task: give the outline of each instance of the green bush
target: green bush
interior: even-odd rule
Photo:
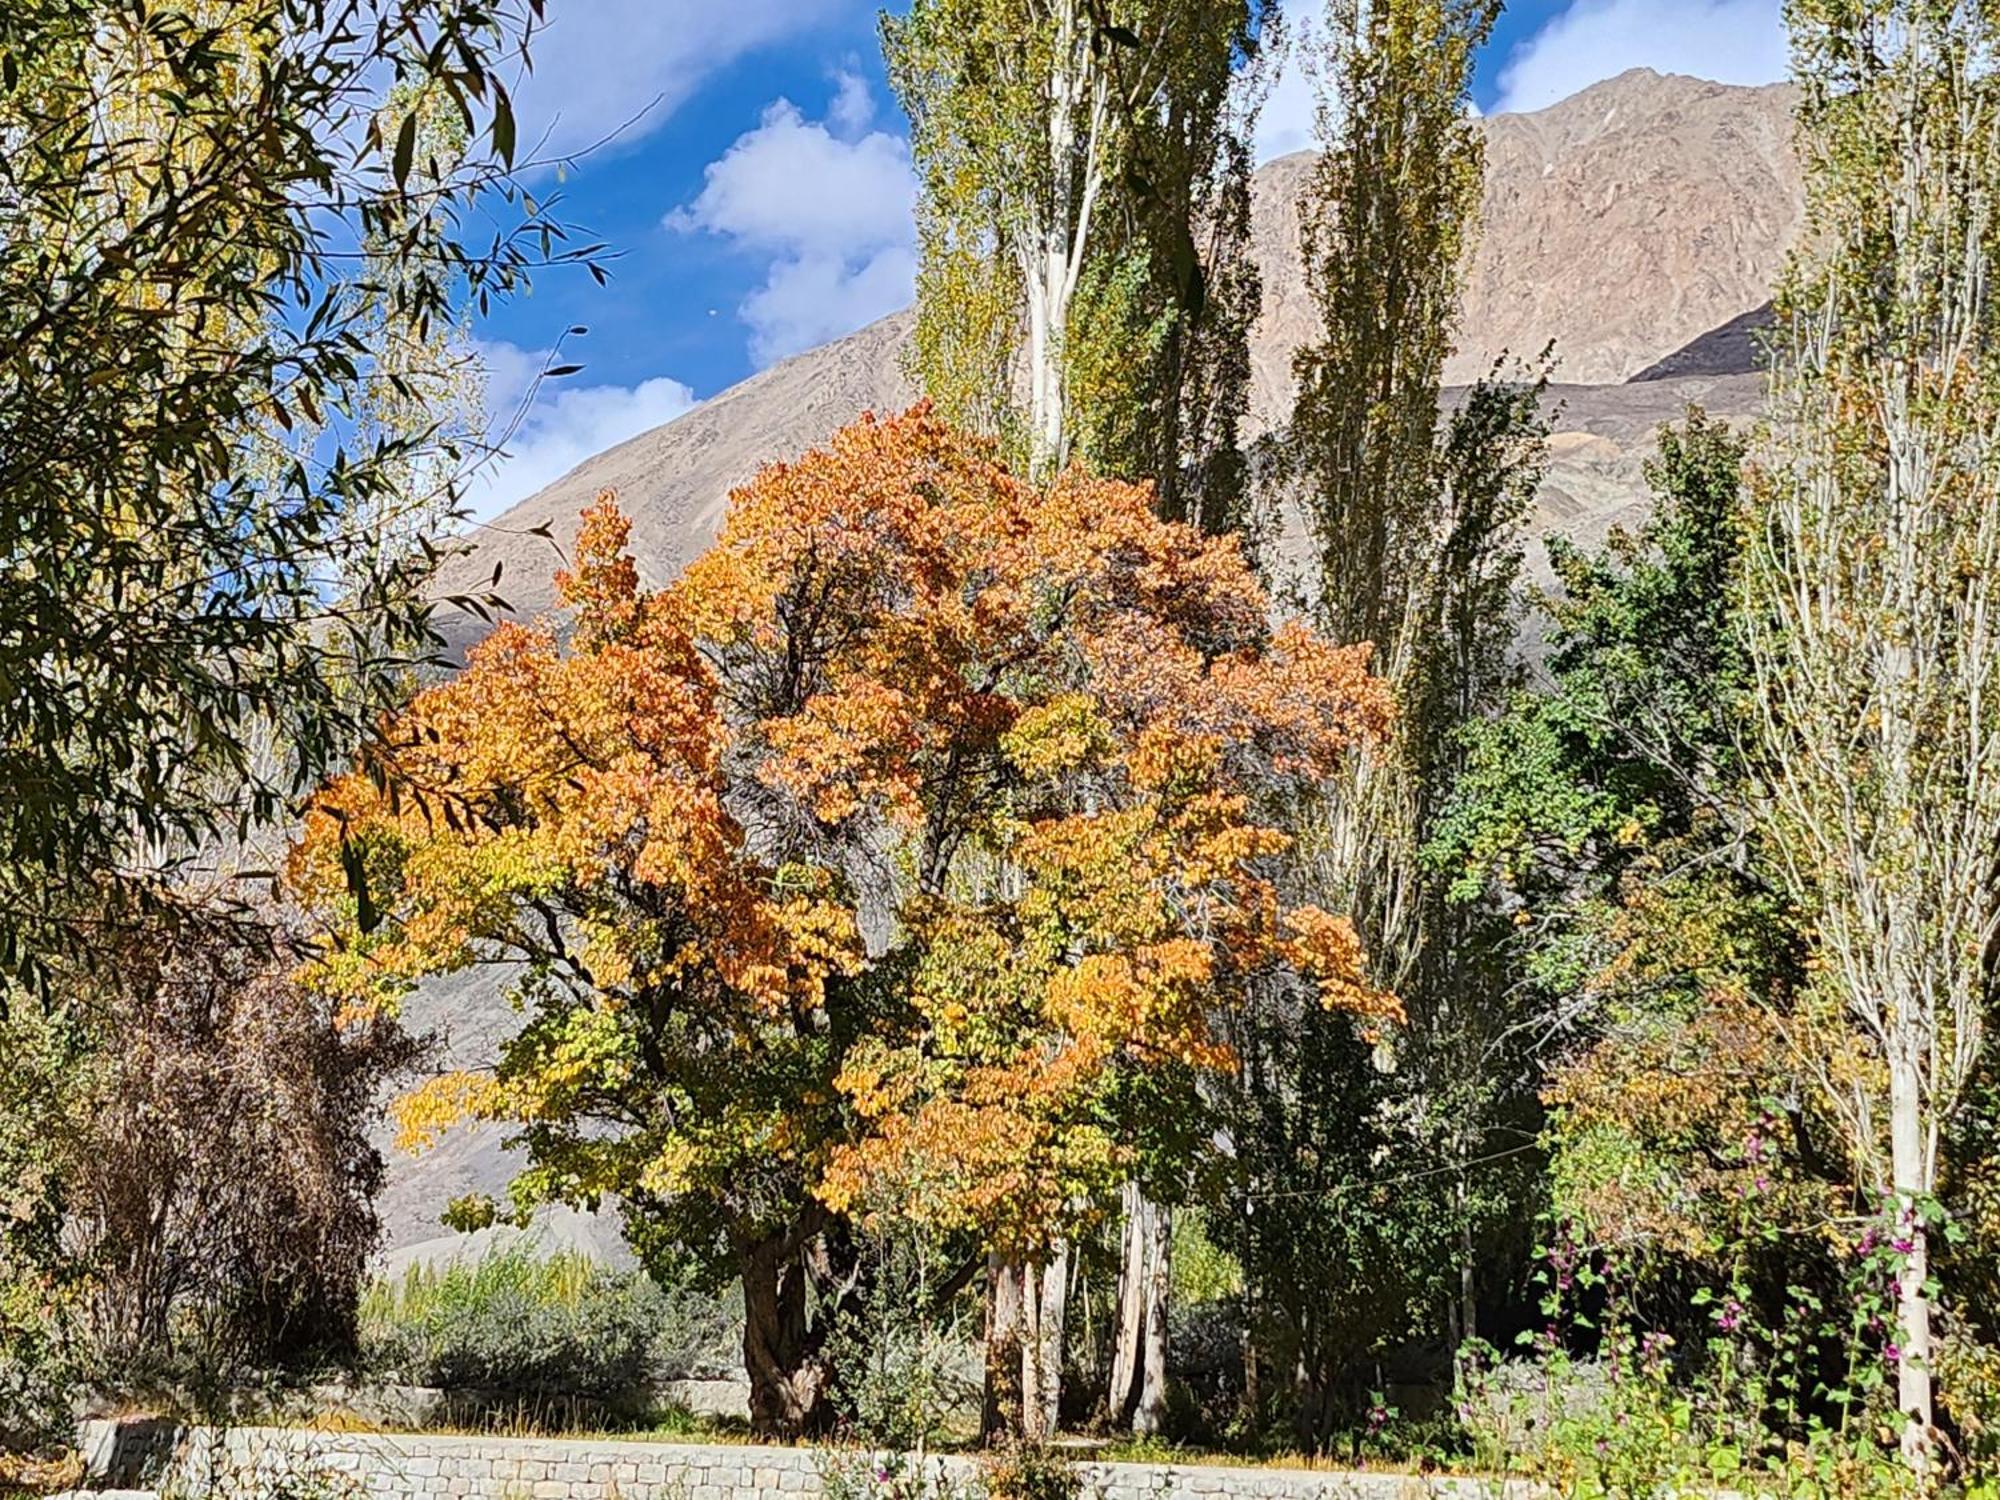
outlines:
[[[721,1362],[735,1321],[724,1299],[687,1289],[663,1289],[641,1272],[614,1270],[573,1251],[540,1257],[527,1247],[511,1247],[475,1260],[438,1266],[413,1266],[398,1279],[378,1281],[364,1295],[360,1310],[360,1340],[364,1362],[372,1371],[424,1386],[614,1401],[640,1393],[657,1380],[701,1372]]]

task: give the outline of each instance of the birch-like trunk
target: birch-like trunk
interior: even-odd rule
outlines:
[[[1922,1208],[1931,1191],[1925,1146],[1923,1092],[1917,1057],[1907,1035],[1890,1060],[1890,1114],[1892,1171],[1900,1232],[1909,1246],[1898,1280],[1899,1359],[1897,1365],[1898,1407],[1906,1419],[1901,1445],[1906,1458],[1919,1467],[1926,1465],[1932,1445],[1933,1416],[1931,1307],[1925,1290],[1928,1277],[1928,1243]]]
[[[1068,395],[1064,345],[1103,177],[1110,122],[1110,77],[1093,43],[1093,23],[1079,0],[1061,0],[1056,12],[1052,63],[1046,84],[1046,183],[1031,209],[1015,252],[1024,283],[1028,329],[1029,465],[1032,478],[1046,483],[1063,469],[1069,457]]]
[[[1127,1183],[1123,1195],[1124,1219],[1112,1364],[1105,1400],[1104,1419],[1107,1428],[1128,1427],[1139,1436],[1157,1433],[1162,1428],[1165,1412],[1171,1276],[1172,1210],[1151,1201],[1137,1183]]]
[[[1065,1242],[1038,1261],[997,1255],[989,1257],[982,1436],[989,1443],[1012,1440],[1046,1444],[1056,1433],[1059,1418],[1069,1273],[1069,1249]]]
[[[1882,4],[1897,44],[1855,47],[1862,11],[1805,24],[1800,138],[1816,231],[1799,253],[1783,297],[1789,337],[1774,365],[1760,537],[1751,559],[1747,622],[1762,726],[1757,779],[1765,834],[1780,877],[1811,923],[1816,981],[1843,1001],[1856,1039],[1883,1062],[1886,1080],[1856,1076],[1839,1052],[1820,1057],[1809,1026],[1799,1048],[1840,1117],[1856,1168],[1888,1205],[1905,1262],[1897,1278],[1897,1396],[1904,1454],[1919,1471],[1935,1462],[1933,1339],[1926,1223],[1939,1182],[1938,1154],[1983,1050],[1988,958],[2000,936],[2000,895],[1992,868],[2000,837],[2000,361],[2000,326],[1991,303],[1994,197],[2000,193],[2000,109],[1985,70],[2000,31],[1980,9]]]

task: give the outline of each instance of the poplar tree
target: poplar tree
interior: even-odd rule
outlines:
[[[912,121],[912,148],[921,179],[918,314],[912,369],[944,417],[999,437],[1024,471],[1045,482],[1078,458],[1103,475],[1153,481],[1162,514],[1220,531],[1241,523],[1246,470],[1237,438],[1249,391],[1248,337],[1261,292],[1249,253],[1250,132],[1278,19],[1272,0],[916,0],[906,16],[883,21],[890,76]],[[1025,1425],[1031,1436],[1052,1432],[1058,1407],[1069,1270],[1066,1246],[1035,1267],[996,1264],[989,1269],[989,1371],[1011,1370],[1020,1344]],[[1165,1243],[1171,1224],[1133,1185],[1126,1194],[1148,1231],[1127,1236],[1108,1411],[1147,1431],[1157,1425],[1164,1397]],[[994,1399],[1001,1381],[989,1380],[988,1430],[1016,1403]]]
[[[1213,471],[1247,402],[1247,333],[1258,303],[1255,275],[1247,266],[1249,136],[1261,67],[1278,25],[1272,0],[917,0],[906,16],[884,18],[884,43],[892,80],[912,122],[912,145],[922,185],[919,215],[921,258],[914,371],[945,417],[967,428],[1002,434],[1031,473],[1045,479],[1080,454],[1106,473],[1157,480],[1171,515],[1185,514],[1183,471]]]
[[[1464,761],[1462,726],[1502,708],[1519,682],[1513,646],[1524,524],[1541,477],[1545,423],[1540,410],[1546,367],[1495,371],[1444,413],[1443,375],[1457,335],[1463,273],[1483,192],[1483,140],[1467,105],[1473,62],[1500,8],[1491,0],[1330,0],[1325,17],[1318,130],[1322,150],[1300,205],[1305,272],[1322,324],[1295,361],[1298,395],[1285,463],[1314,549],[1301,582],[1324,630],[1339,640],[1373,643],[1375,669],[1395,686],[1400,711],[1395,734],[1324,790],[1298,878],[1355,913],[1377,982],[1402,996],[1410,1022],[1372,1051],[1315,1016],[1267,1008],[1245,1029],[1239,1112],[1243,1256],[1275,1329],[1277,1361],[1296,1373],[1295,1419],[1301,1441],[1317,1444],[1332,1429],[1340,1370],[1379,1345],[1447,1323],[1459,1340],[1476,1333],[1478,1229],[1505,1217],[1505,1195],[1470,1177],[1523,1088],[1508,1065],[1493,999],[1506,988],[1490,914],[1455,905],[1423,851]],[[1387,1154],[1427,1153],[1461,1169],[1429,1191],[1378,1195],[1361,1179]],[[1311,1192],[1268,1196],[1301,1158],[1314,1162]],[[1344,1278],[1316,1272],[1331,1260],[1369,1269]]]
[[[1811,974],[1823,1010],[1844,1019],[1839,1056],[1820,1048],[1815,1067],[1844,1123],[1858,1178],[1886,1204],[1898,1253],[1896,1375],[1906,1457],[1922,1468],[1933,1453],[1933,1240],[1944,1220],[1940,1158],[1981,1058],[2000,901],[2000,349],[1991,286],[2000,250],[1992,215],[2000,180],[2000,102],[1992,72],[2000,15],[1970,0],[1794,0],[1789,6],[1809,219],[1783,288],[1749,579],[1750,644],[1760,718],[1755,766],[1775,869],[1815,932]]]

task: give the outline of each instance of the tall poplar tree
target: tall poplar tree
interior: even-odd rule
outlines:
[[[1031,472],[1045,479],[1080,451],[1104,472],[1158,480],[1170,514],[1184,514],[1183,472],[1214,471],[1247,401],[1247,337],[1258,286],[1246,263],[1250,126],[1260,59],[1277,28],[1273,0],[916,0],[906,16],[883,20],[890,76],[912,121],[912,144],[922,183],[916,375],[949,420],[1004,435]]]
[[[1295,358],[1298,393],[1289,452],[1317,555],[1310,589],[1320,621],[1337,639],[1373,642],[1378,672],[1402,685],[1419,673],[1426,599],[1446,582],[1437,567],[1449,521],[1438,430],[1443,371],[1456,334],[1464,257],[1475,228],[1483,179],[1483,141],[1467,108],[1473,58],[1500,9],[1496,0],[1330,0],[1326,17],[1325,79],[1318,113],[1322,152],[1301,205],[1306,276],[1322,319],[1320,336]],[[1402,985],[1417,954],[1416,813],[1405,754],[1369,762],[1337,800],[1327,846],[1339,882],[1352,888],[1386,982]],[[1422,728],[1406,722],[1404,743]]]
[[[1272,0],[916,0],[906,16],[883,21],[890,76],[912,120],[912,144],[923,187],[918,214],[922,247],[914,373],[948,419],[1002,437],[1025,471],[1045,481],[1078,457],[1104,475],[1154,481],[1161,513],[1219,532],[1240,522],[1246,470],[1237,438],[1249,391],[1248,337],[1261,292],[1249,251],[1250,131],[1278,15]],[[1069,1264],[1060,1246],[1042,1267],[994,1265],[989,1275],[989,1338],[1004,1348],[1021,1343],[1029,1431],[1052,1431],[1059,1398]],[[1163,1329],[1166,1279],[1155,1256],[1127,1255],[1110,1408],[1145,1429],[1157,1424],[1165,1382],[1137,1358],[1146,1326]],[[1157,1246],[1168,1224],[1134,1189],[1128,1193],[1154,1230],[1142,1239]],[[1013,1356],[989,1348],[990,1368],[1012,1367]],[[989,1429],[1008,1403],[988,1400]]]
[[[1344,1367],[1384,1344],[1449,1328],[1460,1339],[1476,1332],[1479,1230],[1505,1218],[1506,1199],[1472,1165],[1490,1156],[1521,1083],[1502,1063],[1494,998],[1506,988],[1489,914],[1454,905],[1422,852],[1463,763],[1463,725],[1502,708],[1519,680],[1513,645],[1524,524],[1542,473],[1542,370],[1496,371],[1444,413],[1443,372],[1456,338],[1464,263],[1474,234],[1483,183],[1483,140],[1466,104],[1474,59],[1500,8],[1494,0],[1330,0],[1325,14],[1319,158],[1301,204],[1303,260],[1322,326],[1295,361],[1298,391],[1287,464],[1315,551],[1302,582],[1324,628],[1337,639],[1373,643],[1375,669],[1395,685],[1400,711],[1395,735],[1324,791],[1299,878],[1355,913],[1378,982],[1403,997],[1409,1024],[1373,1052],[1311,1014],[1255,1011],[1243,1037],[1238,1149],[1243,1256],[1272,1333],[1273,1361],[1296,1374],[1291,1408],[1301,1442],[1320,1443],[1336,1424]],[[1367,1185],[1371,1163],[1391,1154],[1424,1154],[1461,1169],[1434,1192],[1379,1194]],[[1342,1278],[1317,1271],[1332,1261],[1362,1269]],[[1304,1165],[1307,1192],[1278,1188]]]
[[[1809,221],[1783,290],[1750,577],[1751,648],[1761,719],[1756,767],[1776,870],[1816,933],[1811,973],[1828,1010],[1844,1018],[1863,1065],[1820,1069],[1846,1127],[1859,1178],[1887,1203],[1899,1252],[1897,1384],[1905,1454],[1921,1467],[1931,1456],[1934,1347],[1931,1247],[1950,1188],[1940,1157],[1982,1053],[2000,905],[2000,318],[1991,296],[2000,247],[1993,216],[2000,187],[2000,100],[1993,73],[2000,14],[1971,0],[1794,0],[1790,5]]]

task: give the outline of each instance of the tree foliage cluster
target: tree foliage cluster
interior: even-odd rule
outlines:
[[[515,124],[505,85],[542,13],[538,0],[23,0],[0,13],[0,699],[0,1138],[6,1181],[0,1224],[0,1442],[16,1447],[68,1423],[71,1374],[121,1381],[298,1358],[351,1341],[355,1294],[376,1234],[371,1198],[382,1168],[368,1137],[380,1091],[411,1054],[393,1025],[359,1023],[289,980],[299,955],[263,872],[299,799],[368,737],[434,651],[429,576],[458,508],[457,484],[484,449],[467,317],[521,287],[534,268],[576,258],[559,222],[514,186]]]
[[[54,954],[95,952],[127,911],[142,919],[172,907],[178,875],[201,853],[279,819],[393,703],[401,669],[432,654],[425,577],[472,439],[440,396],[459,310],[507,293],[533,266],[569,255],[544,210],[522,201],[484,243],[464,213],[475,190],[497,199],[514,158],[514,124],[499,67],[541,13],[538,0],[196,0],[184,5],[22,0],[0,20],[0,622],[0,770],[12,791],[0,812],[0,978],[37,989]]]

